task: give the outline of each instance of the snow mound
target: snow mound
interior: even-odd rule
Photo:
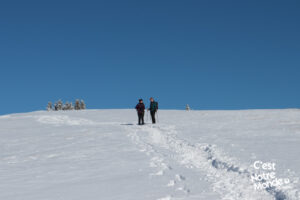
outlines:
[[[70,118],[69,116],[63,115],[57,115],[53,116],[45,115],[40,115],[42,116],[37,116],[36,119],[39,122],[44,124],[61,125],[79,126],[82,125],[95,125],[96,123],[90,120],[82,118]]]

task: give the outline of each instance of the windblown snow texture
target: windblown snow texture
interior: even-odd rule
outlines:
[[[233,200],[299,200],[300,155],[300,110],[285,110],[220,111],[159,111],[159,117],[160,123],[155,125],[149,124],[142,126],[136,125],[137,117],[134,110],[98,110],[46,112],[42,111],[38,112],[0,116],[0,156],[0,199],[17,200],[95,199],[162,200],[182,199]],[[255,190],[250,178],[255,172],[252,163],[257,160],[276,163],[276,177],[289,178],[291,182],[287,185],[260,190]]]

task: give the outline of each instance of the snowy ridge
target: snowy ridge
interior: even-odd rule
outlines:
[[[300,137],[300,114],[299,110],[227,111],[194,111],[190,112],[178,111],[160,111],[160,123],[156,125],[147,124],[143,126],[135,125],[136,119],[136,113],[131,110],[87,110],[80,112],[38,112],[0,116],[0,194],[0,199],[13,200],[48,200],[65,199],[80,200],[85,199],[94,200],[98,199],[113,200],[119,199],[126,200],[194,200],[198,199],[213,200],[300,200],[299,175],[300,162],[298,158]],[[275,187],[264,190],[255,190],[250,176],[256,171],[252,168],[253,161],[258,160],[277,162],[278,177],[287,177],[291,180],[290,184],[279,187]],[[277,148],[264,149],[271,144]]]

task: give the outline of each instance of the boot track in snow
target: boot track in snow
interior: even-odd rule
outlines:
[[[173,167],[167,165],[167,161],[173,161],[189,169],[199,171],[199,177],[204,175],[211,184],[212,190],[219,194],[222,199],[268,200],[296,200],[297,197],[288,197],[286,192],[275,187],[264,190],[255,190],[251,182],[251,176],[253,173],[249,167],[240,167],[235,158],[227,156],[224,152],[218,149],[215,145],[207,144],[191,144],[184,140],[178,138],[175,127],[171,126],[162,126],[156,125],[154,126],[132,127],[128,128],[130,134],[128,135],[138,147],[145,151],[147,155],[152,157],[151,161],[155,160],[155,166],[160,165],[161,170],[157,173],[162,175],[165,172],[163,171]],[[176,175],[177,180],[181,181],[185,177],[181,175]],[[171,199],[174,197],[170,195],[161,199]],[[169,185],[174,185],[175,180],[170,180]],[[188,197],[190,190],[185,188]]]

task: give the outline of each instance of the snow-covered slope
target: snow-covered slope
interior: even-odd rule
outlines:
[[[94,200],[98,199],[117,200],[156,200],[187,199],[215,200],[222,199],[269,200],[300,199],[300,186],[299,182],[300,172],[300,109],[285,110],[214,111],[159,111],[159,123],[155,125],[148,124],[144,126],[136,126],[136,114],[134,110],[95,110],[56,112],[46,112],[42,111],[29,113],[0,116],[0,200]],[[254,190],[254,184],[259,184],[250,180],[257,174],[275,172],[277,178],[281,178],[286,182],[280,186],[270,187],[260,190]],[[256,170],[253,165],[255,161],[259,161],[276,164],[276,169],[270,170]]]

